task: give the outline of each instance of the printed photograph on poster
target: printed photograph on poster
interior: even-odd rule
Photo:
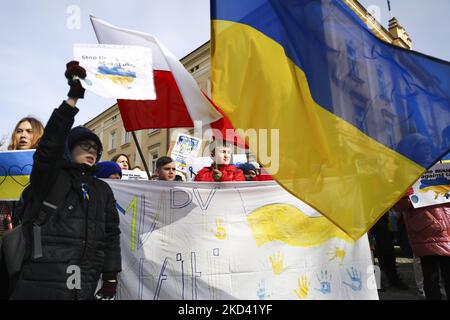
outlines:
[[[197,157],[201,149],[202,143],[202,139],[197,138],[183,133],[178,133],[178,134],[175,140],[175,144],[169,156],[173,159],[176,164],[176,170],[183,173],[187,173],[187,163],[190,162],[190,159]]]
[[[188,135],[180,133],[179,133],[176,139],[176,142],[172,152],[174,152],[188,156],[194,157],[198,155],[198,153],[200,150],[202,140],[198,138]]]
[[[417,208],[450,202],[450,163],[446,162],[442,162],[435,165],[431,168],[412,186],[414,192],[409,197],[414,207]]]

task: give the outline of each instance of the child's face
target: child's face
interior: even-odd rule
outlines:
[[[97,144],[95,142],[91,140],[85,140],[80,142],[73,148],[72,153],[72,158],[74,162],[75,163],[80,164],[84,163],[90,166],[95,165],[97,156],[98,148]]]
[[[225,147],[216,147],[215,152],[214,158],[214,162],[219,165],[229,165],[231,161],[231,159],[232,153],[231,148]]]
[[[170,162],[172,163],[169,163],[156,170],[157,175],[160,180],[170,181],[174,181],[176,176],[176,167],[175,162]]]

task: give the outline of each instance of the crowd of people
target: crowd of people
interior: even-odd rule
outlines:
[[[132,166],[126,153],[117,155],[110,160],[100,162],[103,150],[102,144],[97,135],[87,128],[81,126],[72,128],[78,109],[76,105],[79,99],[84,99],[84,90],[77,78],[84,79],[86,71],[75,61],[69,62],[65,73],[70,89],[68,96],[52,114],[45,127],[36,118],[26,117],[18,122],[12,134],[9,150],[36,149],[29,187],[25,188],[19,201],[0,201],[0,235],[4,246],[13,239],[24,239],[25,246],[19,270],[11,270],[11,258],[5,248],[0,251],[0,299],[114,299],[117,286],[117,276],[121,271],[121,258],[119,218],[112,189],[103,179],[122,179],[123,170],[141,170]],[[447,298],[450,298],[450,203],[414,209],[408,197],[409,192],[392,208],[400,215],[399,224],[407,233],[412,254],[419,267],[416,273],[418,280],[423,276],[423,290],[426,299],[442,299],[439,283],[442,277]],[[223,141],[214,141],[210,146],[211,165],[198,171],[193,181],[202,182],[253,181],[272,180],[271,175],[262,174],[258,162],[233,165],[233,146]],[[370,231],[375,254],[381,269],[388,280],[389,286],[404,290],[409,289],[397,272],[394,248],[394,237],[388,213]],[[157,160],[152,179],[164,181],[179,181],[186,180],[178,173],[175,161],[171,157],[163,156]],[[78,265],[81,282],[68,287],[68,267]],[[420,279],[417,286],[422,290]]]

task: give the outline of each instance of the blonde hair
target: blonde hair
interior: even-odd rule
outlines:
[[[33,134],[33,138],[30,149],[32,149],[36,148],[44,132],[44,128],[41,122],[35,118],[31,117],[24,117],[17,123],[11,135],[11,141],[8,147],[8,150],[17,150],[17,144],[15,136],[17,130],[21,123],[28,121],[31,125]]]

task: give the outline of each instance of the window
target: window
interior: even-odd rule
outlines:
[[[387,99],[387,94],[385,80],[384,73],[380,66],[377,66],[377,75],[379,88],[380,92],[380,96],[385,99]]]
[[[122,144],[126,144],[130,142],[130,138],[131,134],[132,133],[124,131],[123,140]]]
[[[151,167],[151,169],[150,167],[151,172],[155,172],[156,168],[156,163],[158,158],[159,158],[157,150],[152,150],[151,152],[150,150]]]
[[[114,131],[113,130],[110,134],[110,150],[116,148],[116,132]]]
[[[368,132],[367,128],[366,119],[366,108],[360,105],[356,105],[354,106],[355,118],[355,124],[357,128],[366,133]]]
[[[388,143],[388,147],[392,148],[395,147],[395,139],[394,126],[392,122],[392,120],[386,120],[385,123],[387,137]]]
[[[349,44],[347,44],[348,66],[349,64],[349,74],[351,77],[359,79],[359,72],[357,63],[356,50]]]

